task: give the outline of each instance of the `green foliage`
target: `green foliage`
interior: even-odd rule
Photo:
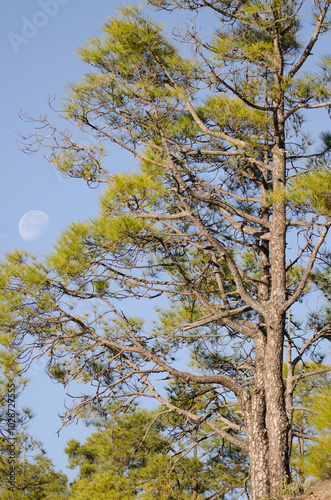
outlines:
[[[92,106],[84,99],[88,94],[90,99],[98,99],[109,112],[107,120],[110,126],[118,127],[116,112],[119,108],[126,108],[139,126],[139,131],[137,137],[144,137],[153,124],[148,108],[142,113],[135,105],[131,97],[134,93],[138,102],[144,99],[147,105],[155,99],[163,99],[170,102],[176,92],[166,85],[174,78],[187,90],[188,81],[196,76],[194,64],[179,57],[175,49],[163,35],[161,26],[146,19],[140,13],[140,9],[132,6],[119,8],[119,16],[110,18],[103,28],[104,37],[100,38],[94,38],[78,51],[80,58],[101,70],[101,73],[89,73],[80,84],[71,86],[71,94],[68,98],[64,111],[67,118],[75,118],[83,113],[87,120],[91,120],[101,110]],[[117,85],[120,80],[122,85]]]
[[[81,178],[87,181],[98,181],[98,175],[99,173],[98,166],[106,155],[102,146],[98,145],[91,145],[87,147],[81,147],[77,145],[70,150],[66,149],[57,151],[53,150],[51,157],[51,160],[54,165],[63,175],[73,177]]]
[[[21,499],[34,500],[64,500],[68,498],[67,483],[67,477],[61,472],[56,472],[51,461],[47,456],[45,451],[42,446],[41,442],[33,439],[24,432],[16,435],[15,439],[10,443],[14,442],[16,455],[15,466],[15,486],[13,491],[6,485],[11,465],[10,454],[7,441],[1,438],[0,477],[0,500],[17,500]]]
[[[325,167],[323,167],[318,170],[311,171],[300,175],[293,182],[287,196],[296,205],[303,205],[312,207],[319,213],[330,217],[331,211],[330,191],[331,187],[331,172]]]
[[[69,225],[67,229],[57,240],[57,252],[55,252],[49,257],[48,262],[50,266],[58,271],[61,275],[70,277],[82,275],[89,264],[88,259],[84,245],[84,241],[88,235],[89,227],[89,223],[77,222],[77,223]]]
[[[108,422],[99,431],[92,434],[83,445],[72,439],[66,449],[71,467],[79,467],[79,476],[71,487],[71,499],[80,500],[86,495],[90,498],[119,499],[141,498],[145,500],[158,499],[166,500],[204,498],[208,491],[226,491],[237,486],[236,480],[224,463],[222,474],[216,459],[216,451],[212,459],[202,460],[192,456],[176,457],[174,453],[176,445],[170,438],[171,426],[168,420],[161,416],[157,418],[157,412],[148,412],[144,410],[137,410],[127,415],[118,415],[114,422]],[[215,440],[212,445],[223,447]],[[149,432],[145,433],[148,426]]]
[[[227,95],[221,95],[212,96],[205,105],[204,111],[207,119],[212,119],[220,128],[242,136],[255,134],[259,128],[262,134],[265,127],[265,113],[259,110],[253,109],[249,106],[245,104],[239,99],[232,99]]]
[[[301,482],[311,475],[318,477],[328,477],[330,466],[330,414],[329,405],[327,400],[330,396],[331,384],[330,366],[322,363],[318,363],[306,362],[302,369],[296,368],[294,376],[300,378],[297,380],[293,398],[293,430],[294,434],[291,459],[291,465],[294,471],[296,471]],[[288,366],[284,365],[284,379],[286,380]],[[313,373],[316,372],[314,376],[307,376],[308,373]]]
[[[315,437],[315,441],[310,441],[306,448],[304,456],[301,458],[300,465],[305,476],[314,476],[323,479],[329,479],[331,476],[331,410],[330,405],[331,385],[329,380],[325,387],[320,387],[312,393],[312,403],[310,407],[311,412],[308,416],[310,430]]]

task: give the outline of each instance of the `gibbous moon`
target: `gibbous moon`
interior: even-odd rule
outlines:
[[[34,241],[38,239],[46,230],[48,226],[49,221],[49,217],[45,212],[37,210],[33,210],[35,211],[30,211],[24,214],[20,220],[18,226],[20,235],[24,240],[29,241]]]

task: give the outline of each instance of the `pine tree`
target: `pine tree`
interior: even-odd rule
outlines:
[[[292,419],[292,445],[291,468],[298,476],[300,484],[312,474],[316,476],[324,475],[322,471],[330,467],[330,460],[325,452],[327,445],[330,424],[327,419],[329,411],[327,401],[327,395],[330,395],[330,366],[319,363],[306,362],[302,370],[295,370],[294,380],[295,386],[292,401],[292,405],[293,412]],[[286,380],[288,373],[287,364],[284,367],[284,379]],[[319,455],[324,457],[323,461],[315,459]],[[313,469],[310,465],[314,462]],[[315,376],[311,375],[315,372]],[[319,474],[316,470],[320,470]]]
[[[0,438],[0,446],[1,450],[0,461],[0,500],[19,500],[23,499],[30,500],[64,500],[68,498],[67,481],[67,477],[60,471],[55,471],[52,461],[48,457],[44,448],[41,442],[31,437],[26,432],[22,432],[10,443],[14,443],[15,449],[15,460],[13,461],[8,441]],[[14,469],[14,474],[10,476],[10,470],[13,463]],[[8,482],[8,477],[12,477],[12,482]]]
[[[312,406],[312,412],[310,416],[309,423],[312,430],[316,437],[316,441],[311,441],[307,447],[305,455],[302,461],[302,467],[304,472],[307,476],[311,475],[323,479],[331,479],[331,421],[330,398],[331,393],[330,384],[319,391],[315,391],[314,398],[314,402]]]
[[[53,253],[41,262],[24,252],[13,252],[2,265],[2,302],[11,301],[11,320],[3,320],[4,331],[18,342],[33,338],[36,349],[49,354],[48,373],[66,385],[72,380],[95,384],[95,393],[88,391],[64,417],[66,423],[89,407],[99,410],[111,400],[128,406],[137,398],[147,395],[187,422],[193,434],[200,423],[221,438],[249,454],[252,500],[276,494],[277,486],[288,477],[292,435],[292,399],[295,383],[295,368],[301,366],[308,351],[316,354],[319,342],[331,333],[327,316],[320,329],[303,322],[294,336],[287,324],[286,313],[291,307],[294,322],[295,305],[316,286],[310,279],[314,266],[322,271],[328,264],[323,245],[331,224],[328,196],[319,177],[328,178],[330,143],[326,132],[321,145],[313,143],[305,130],[303,112],[331,106],[330,56],[321,57],[317,70],[308,65],[319,39],[329,31],[330,0],[316,0],[312,7],[313,30],[304,43],[300,15],[304,5],[294,0],[216,0],[151,0],[147,2],[166,11],[181,9],[195,16],[206,9],[215,15],[215,29],[208,39],[195,28],[193,21],[171,41],[161,26],[145,17],[138,8],[127,6],[105,23],[101,36],[93,38],[79,50],[79,57],[93,68],[77,84],[72,84],[61,111],[72,131],[57,129],[43,116],[35,136],[28,137],[28,151],[49,146],[51,162],[66,176],[84,178],[89,184],[104,183],[99,213],[94,219],[70,225],[59,237]],[[198,405],[187,406],[166,399],[157,379],[176,380],[182,384],[182,400],[198,385],[209,397],[202,416]],[[113,174],[107,148],[115,144],[133,155],[137,164],[136,171]],[[242,424],[229,420],[226,406],[231,400],[241,413]],[[284,347],[287,342],[288,373],[286,392],[282,375]],[[132,298],[139,300],[141,319],[129,313]],[[144,310],[153,298],[159,309],[152,319]],[[80,144],[75,129],[86,134],[91,143]],[[182,360],[190,350],[192,365],[185,367]],[[193,48],[194,57],[190,58],[182,47]]]
[[[75,468],[79,465],[79,475],[71,485],[70,496],[73,500],[89,497],[111,499],[137,498],[147,500],[155,499],[170,500],[184,499],[191,500],[209,497],[223,498],[224,494],[240,486],[240,480],[245,476],[245,461],[241,458],[228,455],[226,464],[215,463],[223,448],[217,439],[209,438],[208,448],[213,450],[211,454],[201,448],[203,459],[194,453],[186,454],[180,459],[181,443],[173,440],[171,423],[167,417],[167,411],[163,417],[158,417],[158,411],[150,412],[134,409],[129,413],[124,415],[120,413],[114,418],[96,426],[97,430],[82,444],[74,440],[69,441],[66,451],[69,458],[70,467]],[[204,442],[207,440],[206,433],[200,432],[197,438]],[[232,461],[233,471],[229,470],[228,465]],[[146,435],[146,426],[149,431]]]

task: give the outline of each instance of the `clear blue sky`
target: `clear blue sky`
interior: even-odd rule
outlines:
[[[15,131],[25,131],[30,130],[18,119],[17,112],[21,108],[34,117],[47,112],[46,98],[48,94],[64,95],[67,81],[77,80],[86,69],[85,65],[77,60],[74,50],[97,32],[103,23],[121,2],[116,0],[12,0],[0,4],[0,19],[1,33],[0,56],[2,64],[1,93],[2,99],[1,168],[0,201],[1,212],[0,225],[0,253],[23,246],[30,250],[38,250],[44,254],[51,248],[54,236],[69,222],[91,216],[96,212],[98,190],[90,190],[83,181],[62,179],[40,154],[33,156],[26,156],[19,150]],[[31,383],[22,400],[33,408],[37,414],[31,425],[31,432],[43,441],[57,468],[65,468],[63,449],[68,438],[84,439],[87,433],[82,424],[66,428],[58,438],[55,433],[60,426],[60,421],[57,415],[63,408],[63,391],[61,387],[53,385],[43,373],[43,365],[37,364],[31,374]],[[22,216],[30,210],[43,210],[49,217],[49,227],[42,237],[32,242],[23,241],[18,231],[18,223]],[[114,169],[123,164],[123,158],[115,150],[112,159]],[[323,131],[328,127],[326,113],[320,116],[319,126]],[[317,126],[315,121],[310,127]]]

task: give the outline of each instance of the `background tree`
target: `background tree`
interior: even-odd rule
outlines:
[[[9,461],[10,453],[6,447],[9,443],[2,440],[1,444],[2,450],[0,464],[0,500],[18,500],[22,499],[37,500],[64,500],[68,498],[67,481],[67,477],[61,472],[55,471],[52,463],[43,447],[41,442],[34,439],[24,432],[16,436],[15,443],[15,451],[16,455],[15,468],[15,485],[13,491],[7,481],[9,474],[10,465]]]
[[[330,393],[330,366],[319,363],[305,362],[304,368],[299,375],[295,375],[295,388],[292,401],[293,405],[292,430],[292,445],[291,468],[296,472],[301,483],[310,475],[319,477],[323,474],[322,470],[327,470],[330,466],[330,459],[325,451],[328,446],[326,443],[330,425],[327,420],[328,416],[328,404],[326,404],[326,398]],[[320,454],[324,458],[322,468],[321,465],[322,461],[314,459]],[[286,381],[287,367],[285,364],[284,371],[284,377]],[[304,376],[309,375],[315,371],[316,376]],[[310,466],[314,460],[315,470]],[[324,443],[321,442],[321,436],[322,432]]]
[[[209,439],[207,450],[201,447],[199,453],[187,453],[181,458],[181,443],[171,437],[171,422],[167,421],[168,412],[162,417],[155,418],[159,412],[148,412],[144,410],[135,410],[126,415],[118,414],[115,420],[105,423],[82,444],[74,440],[69,441],[66,451],[71,468],[79,467],[79,475],[71,486],[70,498],[77,500],[87,495],[91,498],[123,498],[160,499],[167,500],[174,499],[223,498],[226,493],[240,487],[245,475],[245,460],[235,460],[233,450],[232,457],[227,447],[221,445],[217,439]],[[218,460],[223,452],[223,461]],[[204,441],[208,440],[204,435]]]
[[[104,25],[102,33],[79,50],[79,56],[93,68],[79,83],[71,85],[61,116],[90,138],[90,145],[80,144],[74,131],[61,131],[42,117],[35,135],[27,139],[30,153],[41,146],[50,148],[50,160],[66,176],[83,178],[90,184],[103,182],[106,187],[100,199],[100,212],[94,219],[70,225],[59,238],[53,253],[41,262],[24,252],[12,252],[1,267],[2,302],[11,301],[11,320],[6,319],[3,330],[30,349],[27,343],[49,355],[48,373],[66,385],[72,380],[86,383],[86,393],[63,417],[67,423],[87,408],[100,409],[111,400],[128,406],[140,396],[152,397],[170,411],[183,417],[195,433],[198,423],[249,455],[252,500],[275,494],[278,485],[288,476],[292,437],[292,395],[306,352],[316,353],[318,343],[330,333],[328,320],[320,329],[304,323],[294,335],[287,332],[286,312],[308,293],[307,283],[314,267],[325,268],[328,264],[323,245],[331,224],[327,195],[322,197],[317,175],[328,170],[330,142],[324,133],[322,144],[312,145],[303,125],[303,111],[331,107],[330,56],[320,58],[318,69],[305,69],[319,38],[329,31],[329,0],[313,2],[312,11],[314,26],[306,42],[302,42],[300,15],[303,5],[294,0],[250,1],[156,0],[148,2],[164,10],[183,9],[197,15],[205,8],[215,15],[215,32],[200,35],[193,22],[171,42],[160,27],[132,7],[124,8]],[[138,162],[135,171],[110,174],[106,145],[116,144],[132,154]],[[209,397],[202,415],[199,406],[188,407],[180,403],[198,384]],[[182,384],[181,399],[167,401],[159,378],[176,380]],[[132,314],[132,298],[139,300],[140,312],[154,299],[159,311],[137,318]],[[241,413],[242,425],[227,419],[226,402],[233,401]],[[312,170],[311,191],[300,198],[298,187]],[[283,381],[283,349],[286,342],[288,371],[286,392]],[[184,44],[193,49],[194,60],[180,52]],[[183,366],[190,353],[192,365]],[[122,299],[127,299],[127,311],[123,311]]]
[[[308,443],[305,455],[301,460],[301,466],[303,471],[306,476],[312,475],[322,479],[331,479],[331,413],[329,401],[330,401],[330,384],[320,391],[315,391],[315,396],[312,407],[312,412],[310,418],[310,426],[317,440]]]

